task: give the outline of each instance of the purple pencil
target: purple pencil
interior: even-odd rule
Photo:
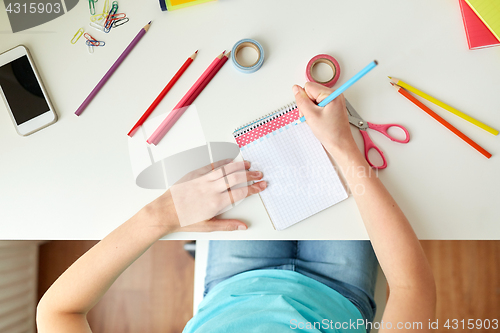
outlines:
[[[79,117],[81,114],[90,103],[104,85],[113,74],[136,45],[149,29],[151,24],[151,20],[146,26],[144,26],[132,41],[123,52],[104,76],[99,82],[77,110],[75,113]]]

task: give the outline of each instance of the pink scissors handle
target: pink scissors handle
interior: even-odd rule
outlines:
[[[379,132],[381,133],[393,141],[400,143],[408,143],[410,139],[410,135],[406,128],[400,125],[396,124],[375,124],[368,122],[367,123],[369,128]],[[405,138],[404,140],[400,140],[392,136],[388,133],[389,128],[392,128],[390,127],[395,127],[399,128],[403,130],[405,134]]]
[[[363,138],[365,150],[365,157],[367,161],[370,166],[376,169],[384,169],[387,167],[387,163],[385,158],[382,152],[373,142],[366,131],[362,130],[360,130],[361,134]],[[370,160],[368,154],[368,153],[371,149],[375,149],[378,152],[382,159],[383,163],[383,165],[379,166],[374,165]]]

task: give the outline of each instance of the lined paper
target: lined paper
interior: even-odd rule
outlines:
[[[499,45],[500,45],[500,42],[493,34],[477,15],[464,0],[459,0],[461,10],[468,43],[469,49],[477,49]]]
[[[467,0],[466,1],[474,11],[490,30],[494,34],[496,38],[500,41],[500,0]]]

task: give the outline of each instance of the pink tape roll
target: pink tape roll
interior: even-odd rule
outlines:
[[[325,54],[320,54],[311,59],[307,65],[306,70],[306,77],[309,82],[316,82],[325,86],[332,88],[338,80],[340,76],[340,66],[336,59],[329,55]],[[314,66],[319,63],[324,63],[328,65],[332,68],[333,76],[330,80],[326,81],[320,81],[315,79],[312,74],[312,70]]]

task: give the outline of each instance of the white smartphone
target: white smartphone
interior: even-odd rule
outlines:
[[[18,134],[25,136],[29,135],[56,122],[57,120],[57,115],[51,104],[47,93],[44,88],[36,69],[27,49],[22,44],[12,49],[0,54],[0,93],[10,114]]]

